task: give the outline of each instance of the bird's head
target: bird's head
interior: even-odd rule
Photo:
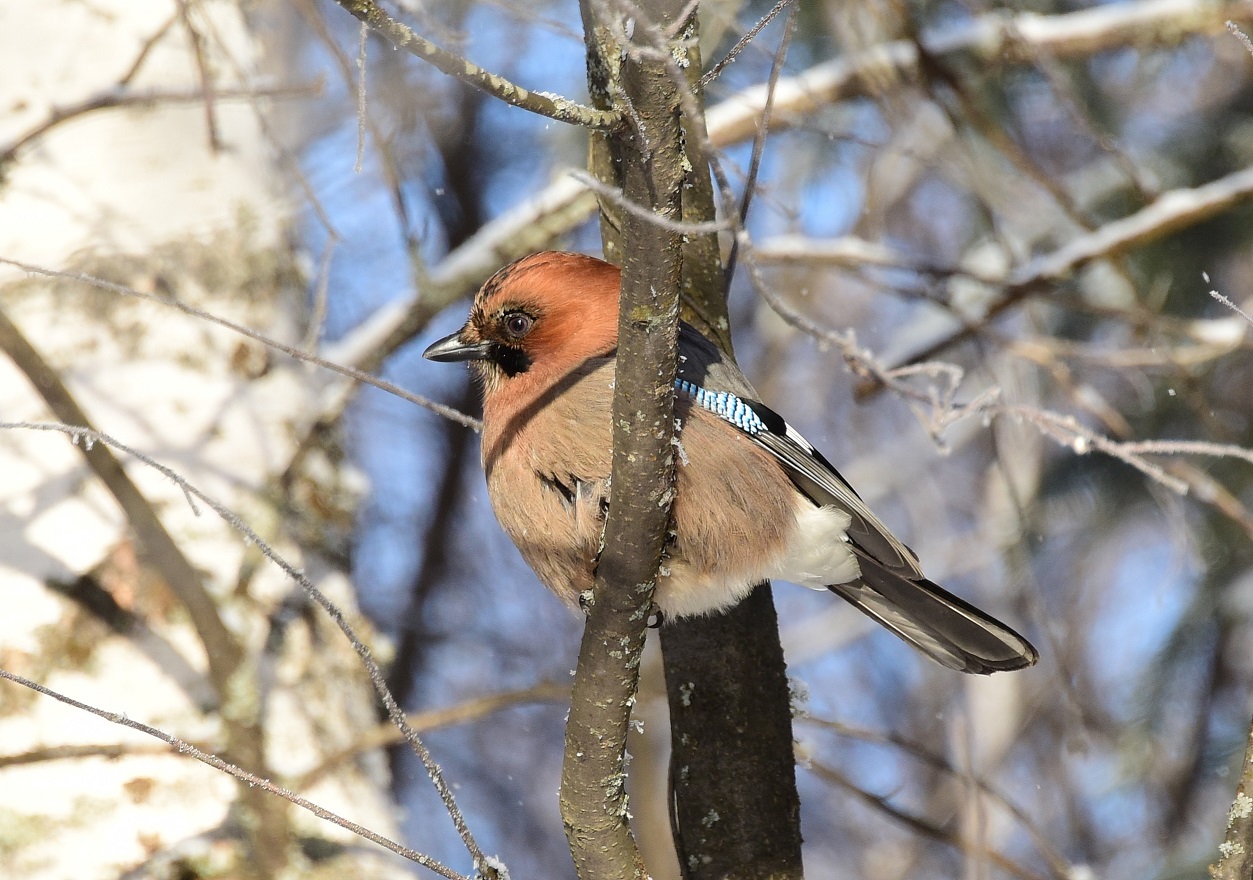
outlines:
[[[476,297],[465,325],[457,332],[434,343],[424,351],[424,357],[441,362],[470,361],[489,395],[515,381],[540,382],[565,373],[590,358],[610,355],[617,346],[619,271],[614,265],[583,255],[559,252],[544,252],[527,256],[503,268],[484,284]]]

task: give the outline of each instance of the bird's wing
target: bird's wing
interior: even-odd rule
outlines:
[[[847,532],[849,539],[890,571],[908,578],[923,577],[918,557],[880,521],[837,470],[809,443],[777,414],[759,402],[745,401],[767,429],[753,434],[753,439],[776,458],[800,491],[820,506],[832,506],[847,512],[852,519]]]
[[[755,399],[755,392],[739,370],[709,341],[688,325],[681,325],[677,390],[692,397],[696,403],[743,431],[775,458],[799,490],[817,505],[835,507],[849,514],[851,521],[848,537],[888,570],[908,578],[922,578],[922,572],[916,555],[879,520],[836,469],[807,441],[779,415]]]
[[[860,567],[860,577],[850,582],[832,585],[828,588],[938,663],[960,671],[985,674],[1022,668],[1036,663],[1039,654],[1024,637],[923,577],[916,555],[886,528],[832,465],[780,416],[753,398],[757,395],[737,367],[714,345],[685,324],[680,329],[679,364],[677,390],[750,437],[778,462],[798,489],[817,505],[835,507],[849,514],[848,540]]]

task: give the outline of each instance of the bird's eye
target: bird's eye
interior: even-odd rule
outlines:
[[[528,333],[534,324],[534,319],[529,315],[523,312],[511,312],[506,315],[504,319],[504,329],[509,336],[515,339],[520,339]]]

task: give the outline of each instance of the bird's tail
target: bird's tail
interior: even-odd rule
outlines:
[[[1021,635],[927,579],[910,580],[887,569],[869,556],[858,553],[862,576],[858,580],[828,587],[908,643],[943,665],[963,672],[983,674],[1020,669],[1036,664],[1038,651]]]

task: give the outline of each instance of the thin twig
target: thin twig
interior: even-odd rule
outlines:
[[[730,228],[730,222],[724,221],[692,222],[670,219],[629,200],[621,189],[603,184],[585,172],[572,169],[570,176],[581,183],[598,196],[625,210],[632,215],[666,230],[680,234],[698,234],[722,231]]]
[[[945,758],[921,744],[895,733],[876,731],[802,713],[797,720],[818,725],[834,732],[838,735],[866,742],[893,746],[933,768],[958,778],[965,774]],[[1051,843],[1032,817],[998,788],[985,780],[977,777],[973,780],[977,787],[1000,803],[1022,824],[1049,865],[1051,871],[1061,880],[1073,877],[1073,867]]]
[[[220,152],[223,146],[219,132],[215,107],[215,83],[206,58],[203,37],[191,20],[190,7],[191,0],[179,0],[180,17],[187,32],[195,63],[204,109],[206,128],[211,152],[216,153]]]
[[[331,268],[334,251],[339,241],[337,235],[331,234],[327,238],[322,251],[315,280],[313,301],[308,326],[303,345],[306,355],[315,356],[328,309]]]
[[[754,137],[750,161],[739,211],[739,219],[741,227],[745,225],[755,189],[766,140],[770,127],[770,119],[774,104],[775,90],[795,27],[799,5],[792,5],[784,26],[784,31],[774,57],[767,85],[767,94],[760,126]],[[736,267],[740,238],[736,236],[733,240],[724,271],[724,290],[729,291]],[[791,0],[781,0],[782,4]]]
[[[176,10],[152,35],[145,40],[129,68],[117,82],[117,88],[126,88],[137,75],[154,47],[169,31],[174,24],[179,20],[180,13]]]
[[[907,359],[905,364],[931,360],[949,348],[979,334],[991,320],[1038,292],[1052,290],[1055,284],[1095,260],[1116,255],[1189,227],[1253,198],[1253,168],[1247,168],[1194,188],[1181,188],[1166,192],[1149,205],[1129,216],[1106,223],[1090,233],[1075,238],[1049,253],[1033,259],[1011,273],[1000,297],[988,305],[981,321],[964,323],[960,328]]]
[[[132,729],[163,741],[181,754],[187,755],[243,782],[285,799],[323,819],[375,843],[450,880],[471,880],[434,859],[404,846],[340,816],[284,788],[280,787],[210,753],[205,752],[188,742],[149,725],[129,718],[123,713],[111,712],[74,699],[0,667],[0,677],[82,711],[89,713],[112,723]]]
[[[779,0],[776,4],[751,28],[740,38],[724,57],[703,74],[699,82],[701,87],[706,86],[719,76],[725,67],[729,65],[752,41],[762,29],[766,26],[785,9],[792,4],[794,0]]]
[[[1247,322],[1253,326],[1253,318],[1247,313],[1225,296],[1211,289],[1210,296],[1242,317]]]
[[[104,758],[110,760],[134,756],[165,755],[169,753],[167,748],[155,744],[113,743],[99,744],[71,744],[34,748],[18,754],[0,755],[0,769],[56,761],[89,758]],[[198,748],[208,748],[208,744],[198,744]]]
[[[350,367],[346,367],[270,338],[252,329],[177,300],[139,291],[132,288],[83,273],[74,273],[48,269],[1,257],[0,264],[10,265],[30,273],[84,283],[108,291],[172,307],[191,315],[234,331],[294,358],[335,372],[359,382],[371,385],[409,402],[422,407],[475,431],[481,431],[481,421],[451,408],[406,390],[389,382]]]
[[[362,118],[381,162],[381,170],[388,187],[398,227],[403,230],[407,241],[412,237],[411,226],[402,190],[401,175],[392,145],[382,133],[367,104]],[[297,12],[313,31],[316,37],[328,51],[338,68],[346,88],[351,91],[357,89],[352,62],[341,47],[339,42],[331,32],[324,17],[315,4],[315,0],[295,0],[294,5]],[[320,206],[315,203],[315,210],[319,210],[319,217],[332,236],[337,236],[322,212]],[[307,195],[313,196],[313,191],[300,174],[302,186]]]
[[[407,714],[407,720],[415,731],[422,733],[467,723],[512,706],[545,702],[564,702],[569,700],[570,686],[562,683],[544,682],[526,689],[490,694],[467,700],[449,707]],[[339,765],[361,753],[404,742],[402,734],[392,724],[381,724],[371,730],[367,731],[354,742],[324,758],[320,763],[296,777],[291,784],[294,789],[301,790],[309,788]]]
[[[365,144],[367,109],[367,49],[369,29],[366,23],[362,22],[359,29],[360,33],[357,61],[358,79],[356,93],[356,107],[358,127],[357,151],[354,171],[358,174],[362,173]]]
[[[113,88],[75,104],[53,109],[48,118],[21,135],[0,151],[0,170],[14,159],[21,150],[56,127],[85,115],[102,110],[120,108],[151,107],[159,105],[199,102],[204,99],[203,92],[195,91],[158,89],[132,92],[122,88]],[[261,97],[276,98],[292,98],[315,97],[321,94],[322,86],[319,81],[311,84],[260,88],[240,88],[220,89],[215,94],[215,100],[250,100]]]
[[[1229,32],[1238,39],[1250,54],[1253,55],[1253,41],[1234,21],[1226,20],[1225,24]]]
[[[908,827],[920,835],[945,843],[964,853],[980,855],[1009,874],[1022,880],[1043,880],[1039,876],[1001,853],[971,841],[926,819],[909,813],[891,804],[886,797],[867,792],[842,773],[827,765],[814,761],[806,765],[808,769],[820,778],[840,786],[865,803]]]

